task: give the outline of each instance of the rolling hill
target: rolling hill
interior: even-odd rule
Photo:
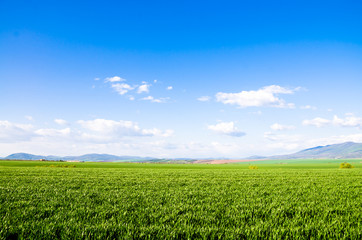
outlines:
[[[362,158],[362,143],[346,142],[347,143],[336,144],[324,146],[319,146],[303,150],[293,154],[273,156],[269,157],[266,157],[266,159],[339,159],[358,158]]]
[[[3,159],[30,160],[37,160],[41,159],[52,160],[78,161],[105,161],[109,162],[114,161],[142,161],[151,160],[155,158],[144,157],[130,156],[119,156],[107,154],[87,154],[79,156],[63,156],[65,157],[57,156],[48,155],[50,156],[39,155],[35,155],[26,153],[16,153],[7,156]]]

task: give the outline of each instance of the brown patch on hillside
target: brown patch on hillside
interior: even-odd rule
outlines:
[[[231,160],[197,160],[192,163],[196,164],[194,163],[203,164],[224,164],[240,162],[247,162],[262,161],[260,160],[240,160],[235,159]]]

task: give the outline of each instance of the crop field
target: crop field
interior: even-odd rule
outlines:
[[[0,239],[151,239],[362,239],[362,170],[360,161],[356,161],[354,169],[338,169],[338,162],[311,164],[260,164],[258,169],[250,170],[247,164],[223,164],[219,165],[201,164],[156,164],[124,163],[58,163],[27,161],[0,161]]]

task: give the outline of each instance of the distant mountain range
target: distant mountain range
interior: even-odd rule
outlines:
[[[36,155],[25,153],[16,153],[8,156],[2,159],[30,160],[37,160],[41,159],[52,160],[76,161],[102,161],[106,162],[119,161],[142,161],[153,160],[154,158],[147,157],[127,156],[120,156],[105,154],[87,154],[79,156],[63,156],[65,157],[49,155],[48,156],[40,155]]]
[[[252,156],[244,159],[313,159],[335,159],[362,158],[362,143],[346,142],[347,143],[329,145],[325,146],[320,146],[303,150],[293,154],[272,156],[267,157],[259,156]],[[29,153],[16,153],[8,156],[2,159],[32,160],[37,160],[41,159],[52,160],[77,161],[100,161],[104,162],[121,161],[148,162],[163,162],[167,159],[160,159],[149,157],[127,156],[120,156],[105,154],[87,154],[79,156],[54,156],[50,155],[48,156],[28,154]],[[177,158],[173,159],[168,159],[177,161],[182,160],[190,161],[191,162],[197,159],[185,158]]]
[[[346,142],[345,143],[329,145],[325,146],[319,146],[312,148],[306,149],[293,154],[272,156],[270,157],[266,157],[263,159],[341,159],[358,158],[362,158],[362,143]]]

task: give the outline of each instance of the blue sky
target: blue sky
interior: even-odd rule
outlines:
[[[2,100],[0,104],[0,157],[16,152],[65,155],[92,153],[162,157],[220,157],[237,158],[252,155],[268,155],[289,153],[313,146],[351,141],[362,142],[362,26],[362,3],[358,1],[200,1],[58,1],[5,1],[0,2],[0,85]]]

